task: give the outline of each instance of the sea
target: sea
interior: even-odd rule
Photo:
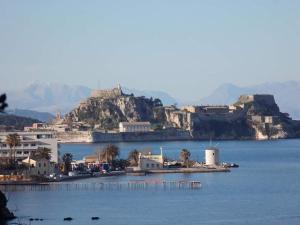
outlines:
[[[211,143],[204,141],[156,142],[118,143],[121,158],[127,158],[129,151],[134,149],[159,153],[161,147],[165,156],[170,159],[178,159],[181,149],[188,149],[191,153],[191,159],[204,162],[204,149],[210,145],[217,146],[220,150],[220,161],[225,162],[230,162],[238,164],[240,168],[232,168],[231,172],[223,173],[160,174],[141,176],[126,176],[100,177],[55,184],[50,187],[27,187],[6,189],[5,193],[9,199],[8,206],[19,218],[10,223],[28,224],[61,225],[65,224],[80,225],[98,224],[109,225],[225,225],[300,225],[300,140],[295,138],[290,140],[250,141],[220,141]],[[59,150],[61,155],[67,152],[72,154],[74,159],[80,159],[102,148],[107,144],[61,144]],[[177,188],[177,186],[164,188],[155,185],[141,188],[131,188],[123,184],[134,182],[161,183],[165,181],[182,182],[198,181],[202,184],[201,188]],[[64,217],[72,217],[73,221],[64,221]],[[92,220],[91,217],[99,217],[99,220]],[[100,184],[105,186],[107,188],[99,188]],[[30,217],[37,220],[30,221]],[[122,184],[120,187],[115,184]]]

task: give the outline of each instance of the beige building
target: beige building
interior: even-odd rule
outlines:
[[[120,122],[119,125],[119,132],[147,132],[151,131],[151,126],[150,122]]]
[[[55,167],[54,163],[51,163],[50,160],[44,159],[30,159],[29,157],[23,160],[22,161],[23,164],[29,166],[29,170],[28,171],[29,175],[36,176],[48,176],[53,173],[54,173],[55,169]]]
[[[38,131],[35,132],[0,132],[0,158],[6,158],[10,157],[10,149],[7,143],[6,144],[6,139],[9,134],[12,134],[17,133],[20,137],[20,145],[15,147],[16,159],[18,160],[22,160],[26,158],[34,152],[39,148],[46,148],[51,149],[51,161],[58,163],[58,149],[57,140],[54,135],[53,132],[47,131],[36,132]]]
[[[141,153],[139,154],[138,167],[139,170],[151,170],[162,169],[163,167],[164,162],[163,157],[162,148],[160,154],[153,154],[150,152],[147,154],[143,154]]]

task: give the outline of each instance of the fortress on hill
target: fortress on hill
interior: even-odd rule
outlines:
[[[120,85],[120,83],[117,87],[110,89],[97,90],[93,90],[91,93],[91,97],[98,98],[114,98],[124,95],[123,91],[122,93],[122,89]]]

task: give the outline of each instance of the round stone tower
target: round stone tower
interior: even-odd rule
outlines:
[[[205,164],[208,165],[219,165],[219,149],[215,147],[208,147],[207,149],[206,147],[205,154]]]

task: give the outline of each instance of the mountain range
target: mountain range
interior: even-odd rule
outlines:
[[[58,111],[64,114],[71,111],[75,107],[77,106],[82,99],[85,99],[90,96],[92,89],[88,87],[84,86],[76,85],[69,85],[58,83],[53,83],[37,81],[34,81],[20,90],[6,90],[7,97],[7,101],[9,105],[9,112],[16,115],[26,116],[29,114],[28,110],[50,113],[53,115]],[[148,98],[152,97],[161,99],[164,105],[169,105],[173,104],[177,101],[168,94],[164,92],[160,91],[143,90],[131,89],[126,87],[122,87],[123,92],[127,94],[131,94],[132,93],[136,96],[144,96]],[[39,115],[39,119],[37,115],[30,115],[34,118],[44,121],[46,117],[52,117],[49,115]]]
[[[16,114],[20,116],[30,116],[41,121],[45,121],[58,111],[62,112],[63,114],[72,110],[82,99],[86,99],[90,94],[92,89],[86,86],[74,85],[69,85],[58,83],[52,83],[37,81],[35,81],[20,90],[10,90],[6,91],[7,95],[7,101],[12,114]],[[197,105],[202,104],[230,104],[235,102],[241,94],[273,94],[282,112],[287,112],[295,119],[300,119],[300,105],[297,104],[300,96],[300,81],[288,81],[286,82],[277,82],[265,83],[257,85],[241,87],[230,83],[224,84],[215,89],[211,94],[194,102],[184,101],[178,101],[167,93],[162,91],[140,90],[123,87],[123,92],[129,94],[133,93],[136,96],[144,96],[148,98],[152,97],[161,99],[164,105],[170,105],[175,103],[179,103],[179,105],[189,104],[193,104]],[[50,115],[45,114],[39,115],[32,112],[28,112],[28,110],[50,113]]]

